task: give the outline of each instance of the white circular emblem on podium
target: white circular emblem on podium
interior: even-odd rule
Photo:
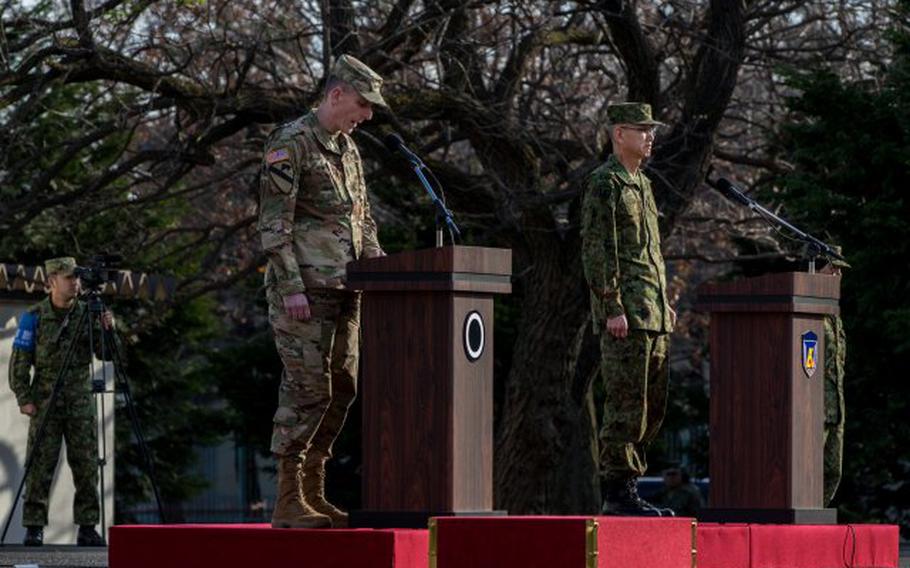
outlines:
[[[482,316],[478,311],[471,311],[466,316],[463,329],[463,342],[466,355],[471,362],[478,360],[482,356],[485,346],[485,328]]]

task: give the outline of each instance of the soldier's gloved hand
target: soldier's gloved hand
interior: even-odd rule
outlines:
[[[37,409],[36,405],[32,403],[28,403],[20,407],[20,412],[25,415],[33,416],[37,413]]]
[[[111,330],[114,326],[114,319],[113,315],[111,311],[105,311],[102,315],[101,320],[102,326],[107,330]]]
[[[625,314],[607,319],[606,326],[609,333],[616,338],[625,338],[628,334],[628,323]]]
[[[308,321],[311,317],[311,312],[308,300],[304,293],[298,293],[284,297],[283,301],[285,309],[289,316],[293,319],[303,321]]]

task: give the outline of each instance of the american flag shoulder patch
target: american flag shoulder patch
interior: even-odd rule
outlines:
[[[286,160],[290,158],[288,150],[285,148],[281,148],[269,152],[266,156],[266,161],[269,165]]]

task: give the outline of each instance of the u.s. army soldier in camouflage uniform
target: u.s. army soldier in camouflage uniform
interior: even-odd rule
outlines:
[[[66,350],[77,332],[76,325],[87,306],[78,299],[79,283],[74,273],[76,262],[72,257],[49,259],[45,264],[50,290],[49,297],[28,309],[21,319],[14,343],[9,369],[9,383],[22,413],[29,416],[28,453],[36,452],[26,484],[22,524],[27,528],[25,544],[31,546],[43,545],[43,527],[47,525],[49,494],[63,439],[66,443],[66,454],[75,485],[73,519],[79,527],[77,543],[83,546],[100,546],[105,543],[94,528],[99,519],[99,510],[96,416],[89,371],[91,356],[87,332],[79,339],[62,386],[52,407],[48,406],[53,387],[64,361]],[[37,432],[44,415],[48,415],[43,437],[39,446],[34,445]],[[112,314],[105,312],[102,322],[107,329],[113,325]],[[100,337],[101,329],[95,329],[96,337]]]
[[[846,338],[843,323],[839,315],[827,315],[824,319],[825,347],[824,352],[824,385],[825,407],[823,469],[824,503],[829,505],[841,480],[845,421],[844,383],[845,370]],[[849,268],[849,264],[838,259],[834,259],[819,272],[827,274],[839,275],[842,268]]]
[[[656,437],[664,417],[668,387],[668,363],[669,335],[675,323],[675,314],[668,304],[664,261],[661,253],[657,211],[649,180],[640,170],[641,162],[650,155],[655,129],[662,124],[652,119],[650,106],[642,103],[622,103],[607,107],[613,154],[589,178],[582,211],[583,260],[585,275],[590,287],[594,329],[601,337],[602,362],[601,369],[606,396],[600,440],[600,464],[606,513],[628,515],[658,515],[667,510],[659,510],[638,498],[635,481],[647,470],[645,450]]]
[[[356,393],[359,340],[360,294],[344,289],[346,264],[354,259],[382,255],[368,199],[359,152],[350,135],[361,122],[371,119],[373,105],[387,106],[381,94],[382,78],[359,60],[343,54],[335,64],[318,107],[306,115],[273,131],[267,140],[262,167],[259,228],[268,263],[265,280],[270,322],[284,367],[270,450],[278,457],[278,496],[271,523],[275,527],[299,527],[346,526],[348,515],[326,501],[324,493],[325,464]]]

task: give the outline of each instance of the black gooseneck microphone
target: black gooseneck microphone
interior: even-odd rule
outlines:
[[[728,199],[739,203],[748,207],[752,201],[752,200],[745,195],[743,191],[736,186],[726,178],[719,178],[716,180],[707,180],[708,183]]]
[[[391,133],[384,137],[384,143],[387,149],[392,152],[397,152],[404,156],[412,165],[421,167],[425,166],[421,159],[405,145],[403,140],[397,133]]]
[[[411,166],[430,198],[436,209],[436,247],[443,247],[443,235],[442,230],[443,226],[447,227],[453,245],[456,238],[460,236],[460,231],[455,222],[451,213],[433,189],[431,184],[424,173],[424,169],[435,179],[434,175],[418,156],[405,145],[403,140],[397,133],[390,133],[384,137],[384,143],[389,151],[398,153],[410,162]]]
[[[712,180],[706,177],[706,182],[726,198],[749,208],[770,224],[785,228],[792,232],[797,238],[808,245],[807,257],[810,263],[810,272],[814,272],[815,258],[820,255],[845,260],[843,256],[835,251],[833,247],[796,227],[784,219],[780,217],[749,197],[745,195],[743,191],[726,178],[719,178]]]

